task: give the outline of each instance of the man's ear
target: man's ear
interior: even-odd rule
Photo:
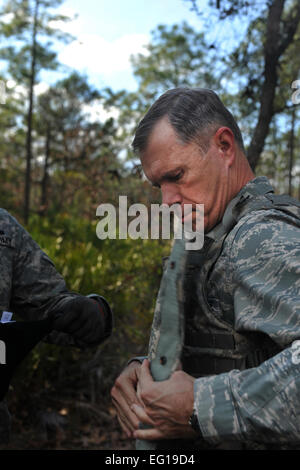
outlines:
[[[236,148],[235,143],[235,139],[233,133],[231,129],[227,127],[220,127],[216,132],[214,136],[214,142],[218,150],[221,157],[227,161],[228,166],[231,166],[235,158]]]

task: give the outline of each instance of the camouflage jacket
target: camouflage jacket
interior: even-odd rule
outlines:
[[[65,303],[79,294],[69,291],[62,276],[58,273],[53,263],[23,227],[4,209],[0,209],[0,317],[3,310],[12,312],[22,319],[27,320],[40,320],[52,313],[62,311]],[[0,402],[0,442],[7,442],[9,431],[9,414],[5,402]],[[76,345],[74,339],[66,333],[53,331],[45,338],[46,342],[62,345]]]
[[[230,324],[238,333],[249,332],[267,335],[277,345],[280,352],[258,366],[243,370],[235,369],[227,372],[196,379],[194,387],[194,404],[202,435],[208,448],[226,448],[227,443],[231,443],[228,448],[300,448],[300,275],[300,227],[295,225],[293,217],[276,209],[254,211],[242,217],[226,237],[221,254],[214,265],[207,284],[207,296],[216,316]],[[158,297],[149,346],[149,356],[153,358],[159,336],[159,319],[160,303]],[[250,186],[266,186],[272,190],[266,177],[258,177],[251,181],[240,191],[239,195],[245,193]],[[204,237],[213,238],[218,225]]]
[[[0,311],[6,310],[14,313],[24,320],[38,320],[46,317],[51,313],[59,310],[62,305],[71,298],[79,294],[69,292],[63,278],[57,271],[53,263],[23,227],[4,209],[0,209],[0,251],[1,255],[0,260],[1,265],[0,276]],[[63,337],[57,338],[57,342],[64,344],[72,341],[71,337],[63,334]]]
[[[232,439],[242,442],[253,441],[262,444],[274,444],[275,448],[300,447],[300,257],[300,230],[289,215],[277,210],[262,210],[246,214],[232,230],[225,241],[222,253],[215,265],[209,284],[210,296],[214,301],[215,314],[232,323],[237,332],[249,331],[266,333],[282,350],[272,358],[264,362],[260,366],[241,371],[237,370],[196,380],[194,389],[196,410],[203,437],[212,444],[216,444],[225,439]],[[260,177],[250,182],[242,189],[241,194],[251,185],[267,184],[267,179]]]

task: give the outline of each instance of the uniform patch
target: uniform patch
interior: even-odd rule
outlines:
[[[12,245],[12,241],[11,237],[10,237],[0,234],[0,245],[8,247],[11,247]]]

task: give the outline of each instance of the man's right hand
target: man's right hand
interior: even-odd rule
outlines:
[[[141,363],[137,361],[133,361],[126,367],[116,380],[111,392],[112,401],[117,411],[117,417],[122,428],[129,438],[133,436],[133,432],[138,429],[139,421],[135,413],[130,410],[133,404],[141,405],[143,406],[137,396],[137,385],[140,371]]]

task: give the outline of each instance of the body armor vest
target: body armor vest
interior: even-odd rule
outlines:
[[[276,195],[268,189],[257,187],[246,192],[231,201],[225,212],[222,223],[216,229],[216,235],[214,240],[206,237],[203,248],[199,251],[189,252],[185,276],[185,290],[186,294],[185,307],[185,339],[182,351],[182,362],[183,370],[195,377],[199,377],[217,374],[235,369],[241,370],[257,366],[280,351],[280,347],[266,334],[259,332],[237,332],[232,325],[222,319],[217,317],[208,300],[207,293],[207,283],[210,273],[222,251],[224,241],[229,233],[242,217],[252,211],[276,209],[287,213],[295,219],[295,223],[300,227],[300,202],[285,195]]]
[[[300,202],[285,195],[275,195],[269,185],[261,184],[248,188],[230,202],[226,209],[221,223],[213,229],[213,237],[206,236],[203,248],[198,251],[190,251],[187,256],[184,275],[184,340],[181,353],[181,361],[183,370],[196,378],[228,372],[234,369],[242,370],[258,366],[263,362],[278,353],[281,349],[270,337],[261,332],[245,332],[241,333],[235,330],[233,325],[217,314],[210,303],[208,296],[208,282],[211,273],[223,249],[224,243],[227,237],[237,223],[250,212],[275,209],[289,215],[291,222],[300,228]],[[194,440],[179,439],[162,441],[157,442],[157,449],[189,449],[215,450],[276,449],[277,445],[267,444],[251,441],[225,441],[216,445],[209,444],[200,436]]]

